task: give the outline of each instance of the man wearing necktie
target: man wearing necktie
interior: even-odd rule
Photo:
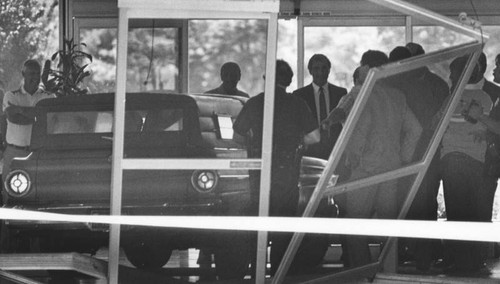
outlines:
[[[317,120],[319,124],[328,116],[329,112],[335,108],[342,97],[347,94],[347,90],[329,83],[328,78],[331,68],[331,62],[324,54],[315,54],[310,59],[308,63],[308,69],[313,79],[312,83],[293,92],[293,94],[304,100]],[[306,235],[297,254],[296,261],[299,266],[306,269],[321,263],[329,245],[329,239],[327,235],[321,235]],[[325,130],[321,128],[321,138],[320,143],[310,145],[306,150],[304,154],[306,156],[316,157],[324,159],[328,159],[335,143],[342,129],[341,123],[338,123]],[[338,214],[329,210],[333,206],[327,206],[321,205],[314,216],[319,217],[334,217]],[[334,200],[338,207],[339,216],[343,214],[343,197],[337,196]],[[326,203],[326,198],[321,201]],[[341,175],[341,179],[346,175]]]
[[[313,79],[312,83],[293,92],[293,95],[297,95],[306,102],[319,124],[320,122],[327,117],[328,113],[336,107],[341,97],[347,94],[347,90],[332,84],[328,82],[328,78],[331,68],[331,63],[325,55],[321,54],[315,54],[310,59],[308,63],[308,69]],[[308,148],[305,155],[324,159],[328,159],[330,154],[342,128],[341,124],[335,124],[328,130],[322,132],[321,142]]]

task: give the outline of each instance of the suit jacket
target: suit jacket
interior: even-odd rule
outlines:
[[[487,80],[485,80],[484,83],[483,88],[482,88],[490,97],[493,103],[497,102],[496,101],[500,96],[500,86],[497,85]]]
[[[321,131],[321,142],[315,145],[310,145],[304,155],[325,159],[327,160],[342,129],[341,124],[336,124],[328,131]],[[306,102],[314,116],[316,119],[318,110],[317,111],[314,95],[314,89],[312,83],[293,92],[293,94],[301,98]],[[328,83],[328,88],[330,111],[336,107],[342,96],[347,95],[347,89]]]

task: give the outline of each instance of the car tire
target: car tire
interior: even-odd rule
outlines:
[[[138,268],[145,269],[155,269],[162,268],[168,261],[172,253],[172,249],[164,244],[157,241],[147,240],[140,240],[128,243],[123,247],[125,254],[127,258],[131,264]]]

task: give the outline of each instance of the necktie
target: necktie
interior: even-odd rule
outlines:
[[[319,107],[320,121],[323,121],[327,116],[328,115],[327,112],[326,100],[324,92],[323,87],[320,87],[319,92]]]

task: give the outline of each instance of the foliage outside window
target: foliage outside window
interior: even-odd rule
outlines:
[[[31,58],[36,59],[41,62],[50,57],[52,53],[59,49],[58,32],[58,0],[11,0],[7,1],[0,1],[0,79],[5,85],[5,89],[10,90],[19,88],[21,80],[21,68],[24,61]]]

